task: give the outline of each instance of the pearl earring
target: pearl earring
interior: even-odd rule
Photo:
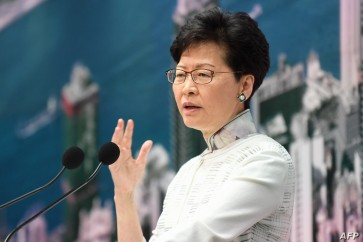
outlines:
[[[238,98],[241,103],[244,103],[246,101],[246,97],[244,93],[242,92],[238,97]]]

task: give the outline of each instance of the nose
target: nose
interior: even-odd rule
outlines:
[[[194,95],[198,93],[198,89],[195,82],[194,82],[192,78],[192,74],[191,73],[187,73],[185,81],[183,84],[183,90],[182,90],[184,95]]]

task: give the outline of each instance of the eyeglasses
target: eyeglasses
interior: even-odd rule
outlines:
[[[178,85],[184,83],[188,74],[190,74],[192,78],[193,81],[198,84],[203,84],[201,85],[207,84],[211,82],[215,73],[239,73],[243,71],[231,72],[215,72],[211,70],[205,69],[196,69],[192,71],[188,72],[180,69],[170,69],[165,72],[168,80],[171,84]]]

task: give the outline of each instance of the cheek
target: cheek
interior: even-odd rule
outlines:
[[[236,93],[232,87],[228,88],[224,87],[220,87],[220,88],[212,90],[211,90],[207,93],[205,93],[208,100],[208,106],[213,109],[216,114],[216,115],[220,115],[220,113],[229,112],[230,109],[233,109],[237,102],[237,97]]]
[[[176,100],[176,96],[177,94],[175,86],[173,84],[172,89],[173,93]]]
[[[174,96],[175,102],[176,100],[177,105],[179,105],[181,94],[181,92],[179,88],[177,88],[173,85],[172,89]]]

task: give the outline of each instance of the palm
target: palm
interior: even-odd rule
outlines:
[[[112,138],[112,142],[116,143],[119,147],[121,152],[119,157],[117,161],[113,164],[109,166],[114,183],[115,189],[121,192],[126,193],[134,192],[144,173],[146,162],[147,155],[150,150],[152,145],[152,141],[146,141],[142,146],[138,155],[137,159],[133,159],[131,145],[132,147],[132,138],[134,125],[132,120],[128,121],[125,131],[124,130],[124,124],[123,120],[119,120],[116,128]]]

